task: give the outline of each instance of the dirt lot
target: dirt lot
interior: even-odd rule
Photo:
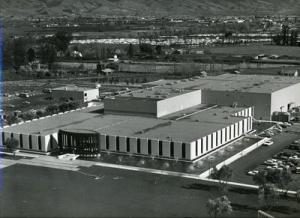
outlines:
[[[300,58],[300,47],[283,46],[265,45],[253,45],[249,46],[231,46],[219,47],[209,48],[209,50],[213,53],[217,54],[221,54],[238,55],[255,56],[259,54],[274,55],[274,54],[282,56],[284,55],[292,57]]]

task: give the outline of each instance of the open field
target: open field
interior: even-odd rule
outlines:
[[[209,48],[210,51],[214,54],[219,54],[238,55],[255,56],[259,54],[274,55],[274,54],[282,56],[288,56],[300,58],[300,47],[283,46],[267,45],[261,45],[257,44],[259,45],[243,46],[229,46],[219,47]]]
[[[30,217],[147,217],[208,217],[206,206],[207,199],[219,196],[217,188],[209,185],[202,185],[196,180],[167,176],[160,176],[138,172],[99,167],[83,168],[80,170],[89,174],[98,175],[100,179],[96,180],[92,177],[77,172],[58,170],[46,168],[21,165],[17,164],[6,168],[2,170],[2,183],[0,197],[0,217],[6,217],[10,216],[15,217],[25,216]],[[237,189],[231,189],[228,195],[230,199],[234,199],[232,203],[234,211],[231,217],[256,217],[258,207],[256,193]],[[274,215],[280,217],[296,217],[300,215],[300,211],[297,203],[287,200],[284,202],[280,200],[274,208]]]

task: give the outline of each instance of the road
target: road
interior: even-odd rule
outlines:
[[[300,125],[297,124],[293,126],[286,129],[281,133],[273,137],[274,144],[269,147],[263,146],[255,150],[244,157],[231,164],[230,166],[233,170],[233,175],[231,180],[235,182],[240,182],[250,184],[254,184],[251,176],[246,175],[247,172],[255,168],[266,160],[270,158],[274,155],[280,152],[283,148],[291,143],[295,140],[300,138]]]

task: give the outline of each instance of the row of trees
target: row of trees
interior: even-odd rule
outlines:
[[[300,43],[298,43],[298,30],[294,29],[289,29],[291,28],[287,25],[283,25],[281,31],[281,33],[273,37],[273,40],[276,45],[293,46],[300,46]]]
[[[4,63],[6,67],[13,67],[17,70],[21,66],[34,61],[37,57],[41,57],[40,58],[43,63],[51,65],[56,59],[58,51],[63,53],[67,50],[70,43],[72,39],[72,34],[64,31],[59,31],[51,37],[42,39],[43,40],[37,41],[30,37],[22,37],[10,39],[5,39],[4,54]]]

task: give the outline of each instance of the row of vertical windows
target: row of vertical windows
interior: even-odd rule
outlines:
[[[32,149],[32,137],[33,136],[29,135],[29,149]]]
[[[249,124],[250,126],[250,119],[247,119],[248,123],[244,123],[246,122],[246,120],[242,120],[242,127],[241,127],[239,122],[238,125],[234,124],[233,127],[231,125],[229,128],[227,127],[222,130],[220,136],[218,132],[216,132],[210,135],[205,137],[206,141],[205,145],[206,151],[209,151],[209,145],[210,144],[211,149],[225,143],[231,139],[232,139],[232,133],[234,138],[240,135],[240,130],[243,130],[243,133],[247,131],[247,128],[250,129]],[[197,140],[196,143],[195,152],[196,156],[198,156],[204,153],[204,141],[202,137],[201,139]],[[216,134],[215,141],[214,140],[214,134]],[[209,139],[210,139],[210,143],[209,143]],[[200,148],[200,152],[199,154],[199,150]]]
[[[175,155],[175,144],[174,142],[170,142],[170,157],[174,157]],[[158,154],[159,156],[163,156],[163,143],[164,142],[160,141],[158,143]],[[147,146],[148,154],[150,154],[151,155],[153,153],[152,148],[152,141],[150,140],[147,141]],[[137,153],[140,154],[141,154],[141,139],[137,139]],[[186,145],[184,142],[182,145],[182,157],[185,158],[186,158]],[[130,138],[126,138],[126,152],[130,152]],[[116,137],[116,151],[120,151],[120,138],[118,137]],[[110,148],[109,142],[110,144],[109,136],[106,136],[105,146],[107,150]]]
[[[186,145],[184,142],[182,145],[182,158],[186,158]]]
[[[20,148],[23,148],[23,138],[21,133],[19,136],[20,146]]]
[[[120,139],[117,135],[116,140],[116,150],[119,151],[120,151]]]
[[[171,142],[170,145],[170,156],[173,157],[174,157],[174,142]]]
[[[39,150],[42,150],[42,147],[41,136],[38,136],[38,146]]]
[[[109,136],[106,136],[106,150],[109,150],[109,146],[110,142],[109,140]]]
[[[163,154],[162,141],[159,141],[159,156],[162,156]]]
[[[141,141],[138,137],[137,142],[137,153],[140,154],[141,152]]]
[[[126,140],[126,151],[129,152],[130,152],[130,140],[128,137]]]
[[[148,140],[148,154],[152,155],[150,154],[152,154],[151,141],[152,140]]]

